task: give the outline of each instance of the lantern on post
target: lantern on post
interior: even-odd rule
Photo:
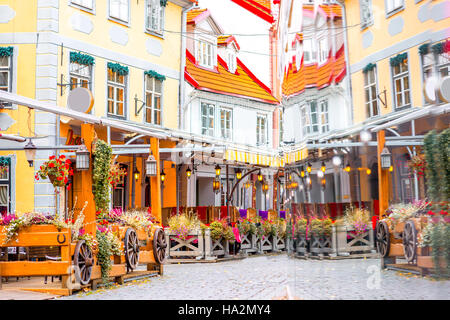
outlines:
[[[146,175],[149,176],[153,176],[153,177],[157,175],[157,162],[151,151],[151,153],[150,152],[149,156],[145,162],[146,171]]]
[[[268,186],[267,182],[264,181],[262,185],[262,190],[265,194],[269,189],[269,184]]]
[[[187,178],[190,178],[192,173],[191,169],[188,167],[186,170],[186,174]]]
[[[90,154],[86,146],[85,145],[83,140],[82,139],[82,143],[79,147],[76,152],[76,169],[81,171],[85,170],[89,170],[90,166]]]
[[[166,176],[165,172],[164,171],[163,169],[160,174],[160,178],[162,183],[164,183]]]
[[[308,162],[306,169],[308,173],[311,173],[312,169],[312,165]]]
[[[322,161],[321,166],[321,170],[324,174],[326,170],[326,166],[324,162],[324,161]]]
[[[259,182],[263,181],[263,176],[261,172],[262,171],[259,171],[257,177],[258,181],[261,181]]]
[[[380,155],[381,163],[381,168],[384,169],[388,169],[391,167],[392,163],[391,154],[388,149],[387,147],[384,147]]]
[[[236,174],[237,181],[238,179],[239,181],[242,177],[242,173],[241,169],[237,169]]]
[[[138,169],[136,167],[133,173],[133,174],[135,181],[138,181],[140,177],[140,173]]]
[[[349,172],[351,171],[351,167],[350,166],[348,162],[344,169],[344,171]]]
[[[305,177],[305,173],[303,165],[301,168],[300,174],[301,178],[304,178]]]
[[[24,147],[25,155],[30,167],[34,166],[33,165],[36,154],[36,147],[31,140],[30,138],[28,142]]]
[[[321,186],[324,191],[326,188],[326,180],[327,179],[323,178],[321,180]]]
[[[214,179],[213,184],[213,190],[216,194],[217,193],[220,191],[220,183],[219,179],[215,178],[217,179]]]

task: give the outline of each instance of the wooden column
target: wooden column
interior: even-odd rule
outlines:
[[[150,149],[154,156],[156,161],[157,171],[157,175],[154,177],[150,177],[151,197],[151,206],[152,214],[158,222],[162,223],[162,218],[161,209],[162,205],[161,200],[161,192],[160,169],[160,163],[159,144],[159,140],[156,138],[150,138],[150,145],[151,143]]]
[[[84,141],[86,147],[90,153],[90,166],[89,170],[85,170],[80,172],[81,182],[80,198],[78,200],[77,205],[82,209],[86,201],[88,203],[84,211],[85,218],[84,221],[85,227],[85,231],[95,236],[96,232],[96,226],[95,222],[96,218],[96,211],[95,207],[94,196],[92,192],[92,183],[93,185],[92,176],[93,172],[92,153],[92,143],[94,139],[95,135],[94,124],[81,124],[81,137]]]
[[[389,174],[388,170],[383,170],[381,167],[381,153],[385,145],[385,130],[380,130],[377,134],[377,138],[378,144],[377,148],[378,168],[378,174],[379,196],[379,214],[380,220],[385,212],[389,205]]]

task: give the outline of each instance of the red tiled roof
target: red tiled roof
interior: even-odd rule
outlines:
[[[264,20],[270,23],[274,23],[274,18],[271,12],[270,0],[231,0],[234,2],[249,11],[253,13]]]
[[[225,94],[233,96],[242,97],[273,104],[278,104],[279,102],[272,94],[270,89],[259,80],[256,77],[238,58],[237,61],[237,68],[235,73],[228,72],[228,67],[225,61],[219,55],[217,68],[213,70],[202,67],[197,64],[193,55],[188,50],[186,53],[186,60],[185,77],[187,81],[197,89],[212,92]]]
[[[230,43],[234,42],[239,51],[240,49],[240,47],[235,37],[231,35],[221,35],[223,36],[218,36],[217,43],[219,45],[227,45]]]
[[[342,80],[346,73],[344,46],[342,46],[336,53],[335,57],[331,56],[331,53],[326,63],[319,66],[316,64],[304,65],[302,56],[301,66],[298,71],[295,64],[290,64],[288,69],[284,76],[282,87],[283,95],[289,97],[303,92],[307,88],[314,88],[321,89],[327,87],[333,82],[338,83]]]

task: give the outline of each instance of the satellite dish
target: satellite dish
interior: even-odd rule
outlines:
[[[439,98],[447,103],[450,102],[450,76],[445,76],[441,81],[440,85]]]
[[[430,103],[435,103],[436,101],[436,89],[438,89],[439,81],[436,77],[433,76],[425,80],[424,91],[425,99]]]
[[[94,103],[94,99],[91,91],[82,87],[78,87],[70,91],[68,98],[67,105],[69,109],[80,112],[85,113],[89,113],[92,109]]]

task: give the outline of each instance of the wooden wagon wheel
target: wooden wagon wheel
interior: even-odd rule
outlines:
[[[76,277],[79,282],[82,286],[88,284],[91,278],[93,264],[94,262],[92,250],[88,247],[84,240],[81,240],[77,242],[74,252],[73,263],[75,267]]]
[[[124,242],[124,248],[126,261],[127,265],[127,269],[128,271],[133,270],[137,267],[139,260],[139,243],[137,235],[134,229],[130,228],[128,228],[125,235]]]
[[[405,257],[408,262],[412,262],[416,259],[417,241],[417,231],[416,229],[413,221],[410,220],[406,222],[402,235],[402,239],[404,248],[404,253]]]
[[[378,221],[376,227],[376,244],[378,252],[380,253],[382,257],[387,257],[389,253],[390,245],[390,238],[389,229],[387,223],[384,221]]]
[[[166,249],[167,245],[165,236],[164,232],[161,228],[157,228],[154,235],[153,242],[153,252],[155,260],[157,263],[161,264],[164,262],[166,254]]]

